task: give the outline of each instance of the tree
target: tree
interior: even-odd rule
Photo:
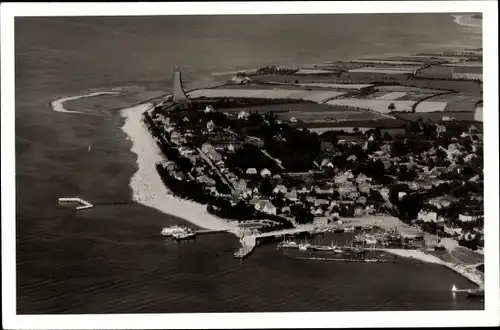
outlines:
[[[302,224],[312,223],[314,220],[314,216],[307,210],[304,207],[300,206],[295,209],[295,219],[297,223]]]
[[[271,196],[273,191],[273,185],[269,179],[264,179],[261,183],[259,189],[260,193],[265,196]]]
[[[387,132],[384,132],[383,136],[383,140],[386,141],[392,141],[392,138],[390,134],[386,131]]]
[[[391,113],[392,112],[396,110],[396,107],[394,103],[390,103],[388,107],[388,111],[389,109]]]

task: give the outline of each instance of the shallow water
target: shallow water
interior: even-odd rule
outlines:
[[[242,262],[232,259],[239,242],[230,235],[208,235],[177,245],[165,240],[158,234],[161,227],[183,221],[140,205],[101,206],[77,213],[55,207],[56,197],[78,195],[93,201],[125,201],[131,198],[129,181],[136,169],[134,154],[130,152],[131,144],[121,130],[123,120],[110,104],[92,110],[92,115],[58,113],[50,110],[50,102],[64,96],[81,95],[92,89],[122,86],[140,86],[149,90],[169,92],[173,66],[181,65],[189,89],[216,82],[217,77],[209,73],[256,67],[268,64],[310,63],[385,53],[410,53],[437,50],[445,43],[448,47],[481,47],[476,29],[455,24],[449,15],[417,15],[298,16],[192,17],[105,18],[16,18],[16,169],[17,307],[18,313],[93,313],[279,311],[403,310],[482,309],[484,304],[460,297],[453,299],[449,291],[452,284],[465,288],[471,283],[448,269],[435,265],[392,264],[388,265],[346,264],[300,261],[286,258],[271,245],[260,246],[250,258]]]

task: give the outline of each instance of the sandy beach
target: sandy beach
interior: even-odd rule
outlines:
[[[155,169],[155,163],[164,159],[158,147],[145,127],[142,123],[141,118],[142,113],[148,109],[151,105],[147,103],[121,110],[121,114],[125,119],[125,123],[122,128],[132,143],[131,151],[137,155],[137,170],[130,180],[130,186],[132,190],[133,200],[146,206],[151,207],[160,211],[183,219],[199,227],[213,230],[230,229],[233,234],[237,234],[236,227],[233,223],[227,222],[208,213],[205,206],[197,203],[175,197],[165,186]]]
[[[120,92],[95,92],[91,93],[68,97],[64,97],[59,99],[52,102],[51,103],[52,109],[55,111],[65,113],[84,113],[84,112],[73,110],[69,110],[64,107],[64,103],[68,101],[74,100],[82,98],[92,97],[102,95],[109,95],[120,94]]]

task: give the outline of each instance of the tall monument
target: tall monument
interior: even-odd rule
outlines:
[[[173,88],[173,101],[182,108],[189,108],[191,104],[191,103],[184,91],[182,83],[180,67],[176,67],[174,71]]]

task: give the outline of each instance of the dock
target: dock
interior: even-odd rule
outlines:
[[[78,197],[62,197],[58,198],[58,204],[60,205],[67,206],[75,206],[76,211],[77,210],[82,210],[92,208],[94,207],[94,205]]]

